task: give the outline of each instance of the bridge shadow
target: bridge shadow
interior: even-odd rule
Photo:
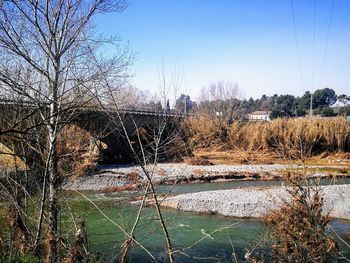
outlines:
[[[170,115],[143,114],[138,112],[132,113],[120,113],[120,120],[117,113],[112,111],[111,112],[88,110],[84,110],[77,115],[73,122],[76,125],[90,133],[93,138],[103,143],[104,148],[100,148],[101,156],[99,160],[99,164],[131,164],[136,162],[135,158],[135,154],[131,151],[130,144],[133,146],[139,158],[143,158],[142,151],[144,151],[146,159],[151,162],[154,158],[155,152],[155,140],[159,139],[160,143],[157,154],[157,158],[161,161],[181,159],[182,154],[189,151],[186,147],[185,139],[181,127],[182,118],[178,116]]]

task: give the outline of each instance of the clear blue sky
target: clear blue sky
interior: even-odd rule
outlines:
[[[129,46],[136,54],[136,61],[132,69],[134,76],[134,83],[138,88],[157,92],[158,76],[163,64],[168,74],[174,62],[183,65],[186,82],[181,91],[195,98],[199,95],[201,87],[220,80],[236,82],[246,97],[259,97],[263,94],[271,95],[275,93],[302,95],[305,91],[326,87],[333,88],[338,94],[345,93],[350,94],[350,0],[335,0],[333,17],[324,69],[321,74],[332,0],[316,0],[316,21],[314,67],[314,82],[312,78],[313,28],[314,10],[313,0],[294,0],[295,15],[300,51],[300,59],[304,85],[301,83],[290,0],[142,0],[131,0],[126,10],[120,14],[111,14],[100,16],[96,21],[97,31],[109,35],[117,35],[125,42],[129,42]]]

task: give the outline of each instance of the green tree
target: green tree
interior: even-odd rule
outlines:
[[[179,98],[177,99],[174,107],[177,112],[181,113],[185,113],[185,114],[189,112],[192,108],[193,104],[189,95],[181,94]]]
[[[321,113],[321,116],[325,117],[329,117],[336,116],[335,112],[334,112],[333,108],[329,107],[325,107],[327,108],[323,108],[320,113]]]
[[[339,102],[340,101],[342,104],[343,102],[343,107],[344,107],[350,103],[350,96],[345,95],[347,94],[341,94],[343,95],[339,95],[337,98]]]
[[[313,108],[316,108],[321,109],[325,107],[328,107],[334,104],[337,100],[337,96],[334,90],[333,89],[325,88],[324,89],[320,89],[316,90],[313,94]]]
[[[310,109],[311,97],[311,93],[308,91],[306,91],[302,97],[296,99],[298,100],[296,101],[297,107],[297,112],[301,113],[300,114],[300,115],[298,113],[298,116],[301,116],[305,115],[308,110]]]
[[[169,113],[170,113],[171,108],[170,107],[169,99],[167,99],[166,104],[166,112]]]
[[[281,95],[277,97],[276,96],[275,102],[272,108],[272,110],[270,116],[272,119],[280,117],[290,117],[295,116],[295,110],[296,100],[294,96],[292,95],[286,94],[288,95]]]

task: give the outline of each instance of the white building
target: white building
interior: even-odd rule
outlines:
[[[269,114],[271,113],[268,111],[256,111],[249,114],[249,120],[252,121],[270,121]]]

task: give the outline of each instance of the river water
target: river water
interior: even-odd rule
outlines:
[[[256,220],[241,220],[215,215],[205,215],[164,209],[164,215],[174,247],[180,249],[175,257],[177,262],[233,262],[234,257],[240,262],[244,262],[244,255],[258,244],[256,251],[268,253],[264,248],[264,238],[266,232],[262,223]],[[118,262],[121,246],[125,236],[114,223],[118,224],[130,231],[138,208],[123,201],[129,197],[137,195],[136,191],[115,194],[93,193],[86,194],[102,211],[97,210],[85,197],[73,195],[66,198],[70,208],[64,214],[61,225],[72,225],[70,214],[73,213],[79,215],[81,219],[86,221],[87,230],[90,242],[90,248],[93,252],[99,253],[102,260]],[[144,208],[140,222],[135,232],[135,236],[156,259],[160,261],[164,258],[164,240],[157,216],[153,208]],[[184,184],[173,186],[158,186],[157,193],[168,193],[170,189],[174,193],[183,193],[222,189],[230,189],[242,187],[281,185],[278,181],[267,182],[247,181],[239,182],[204,183],[198,184]],[[346,221],[334,220],[329,224],[344,241],[350,242],[350,222]],[[152,258],[140,246],[131,250],[131,262],[153,262]],[[339,238],[335,237],[342,251],[346,257],[350,258],[350,248],[343,244]],[[350,183],[350,179],[340,179],[336,181],[322,180],[321,184],[337,184]],[[334,231],[329,229],[330,233]]]

